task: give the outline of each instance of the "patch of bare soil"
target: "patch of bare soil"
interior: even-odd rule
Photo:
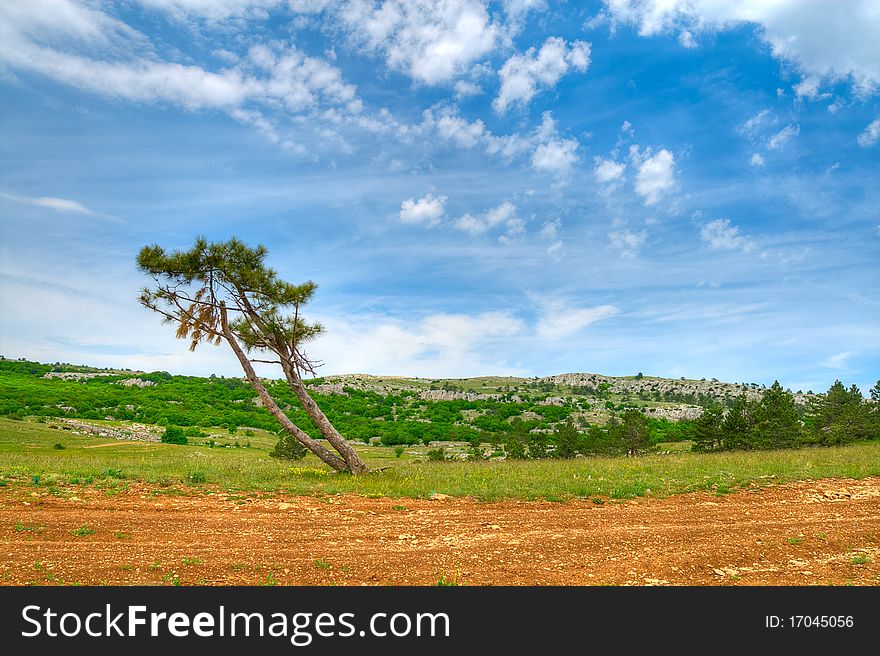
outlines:
[[[322,497],[236,496],[221,492],[192,491],[186,497],[158,493],[161,489],[135,483],[112,497],[94,488],[66,488],[70,498],[47,495],[22,486],[0,487],[0,583],[7,585],[43,584],[324,585],[435,585],[441,577],[467,585],[788,585],[835,584],[880,585],[880,477],[861,480],[818,480],[753,489],[722,496],[695,494],[596,504],[592,501],[480,503],[469,499],[373,499],[354,496]]]

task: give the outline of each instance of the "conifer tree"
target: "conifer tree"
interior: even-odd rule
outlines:
[[[722,424],[723,418],[723,409],[716,405],[705,410],[698,419],[693,422],[693,445],[692,450],[697,451],[713,451],[721,448],[723,440]]]
[[[872,437],[880,437],[880,380],[878,380],[874,387],[870,391],[871,403],[868,411],[869,421],[869,431]]]
[[[279,422],[286,432],[333,469],[359,474],[367,471],[366,465],[336,429],[308,393],[302,379],[303,374],[314,375],[317,364],[306,355],[302,346],[322,332],[321,324],[307,322],[302,314],[303,308],[313,296],[317,286],[311,281],[296,285],[282,280],[264,262],[268,250],[262,245],[252,248],[235,238],[226,242],[210,243],[200,236],[190,250],[169,252],[157,245],[144,247],[137,256],[138,269],[154,278],[154,287],[143,289],[139,301],[177,327],[176,337],[190,340],[190,350],[195,350],[200,343],[220,344],[226,342],[238,359],[248,381],[256,390],[264,406]],[[286,416],[254,370],[254,362],[266,362],[280,366],[288,385],[314,424],[333,449],[329,449],[306,433]]]
[[[636,410],[626,410],[622,417],[621,434],[627,450],[627,455],[637,455],[638,452],[647,448],[650,434],[650,426],[645,416]]]
[[[557,427],[555,434],[555,448],[554,455],[559,458],[572,458],[577,454],[580,444],[580,436],[570,416],[563,425]]]
[[[529,439],[526,425],[520,418],[516,418],[511,424],[510,430],[508,431],[504,441],[504,449],[508,458],[513,459],[526,459],[526,445]]]
[[[865,401],[858,387],[853,384],[848,390],[838,379],[823,397],[819,397],[813,404],[814,426],[817,440],[822,444],[827,445],[843,444],[868,437],[872,431],[870,425],[871,421],[869,404]]]
[[[766,390],[755,411],[755,422],[749,434],[749,442],[754,448],[763,449],[794,448],[802,444],[802,426],[793,395],[782,388],[777,380],[773,385]]]
[[[547,457],[548,453],[547,449],[548,445],[548,439],[547,434],[542,431],[532,431],[528,433],[528,457],[532,459],[543,459]]]
[[[753,437],[752,432],[754,426],[757,404],[748,400],[745,394],[740,394],[733,402],[721,424],[722,442],[722,448],[729,450],[758,448],[752,441]]]

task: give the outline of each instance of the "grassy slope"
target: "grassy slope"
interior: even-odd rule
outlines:
[[[253,448],[217,448],[122,442],[96,448],[87,448],[114,442],[106,438],[80,436],[49,429],[46,424],[0,419],[0,485],[35,485],[33,477],[40,476],[37,485],[61,496],[70,492],[67,486],[74,482],[99,485],[111,493],[131,480],[141,480],[169,490],[183,487],[194,478],[229,490],[284,491],[296,494],[324,494],[347,493],[396,497],[426,497],[436,492],[485,500],[513,499],[626,498],[645,495],[665,496],[695,490],[713,490],[721,494],[735,487],[825,477],[861,478],[880,475],[880,441],[842,447],[763,452],[733,452],[717,454],[676,453],[635,458],[582,458],[566,461],[482,462],[425,462],[425,447],[409,447],[402,458],[396,459],[392,448],[356,446],[372,468],[391,468],[359,477],[328,473],[312,455],[296,463],[281,463],[268,457],[268,441],[258,433],[252,440]],[[66,446],[62,451],[52,448],[58,442]]]

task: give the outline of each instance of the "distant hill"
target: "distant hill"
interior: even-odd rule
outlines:
[[[750,399],[759,399],[765,387],[754,383],[727,383],[716,380],[668,379],[642,375],[614,377],[591,373],[569,373],[537,378],[481,377],[458,379],[436,379],[356,374],[321,377],[306,382],[331,417],[338,411],[342,424],[351,424],[350,435],[383,434],[375,425],[377,421],[389,421],[417,436],[425,432],[415,424],[426,423],[483,431],[498,430],[498,416],[505,422],[516,416],[533,423],[535,428],[548,430],[570,416],[581,424],[604,424],[615,414],[634,407],[654,419],[670,421],[697,419],[705,407],[729,404],[742,393]],[[176,376],[163,372],[148,373],[126,369],[107,369],[64,363],[41,363],[1,358],[0,373],[5,375],[0,386],[0,411],[7,414],[74,416],[97,419],[107,418],[187,425],[273,425],[259,409],[259,400],[252,388],[240,378]],[[296,403],[283,383],[272,382],[273,393],[279,393],[296,413]],[[795,402],[804,407],[813,394],[795,393]],[[9,377],[22,376],[16,385]]]

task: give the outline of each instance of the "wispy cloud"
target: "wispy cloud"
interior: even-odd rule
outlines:
[[[880,140],[880,118],[877,118],[867,125],[863,132],[858,136],[857,141],[859,145],[865,148],[872,146]]]
[[[647,242],[648,234],[646,230],[635,231],[624,226],[608,232],[608,238],[612,247],[620,253],[621,257],[626,258],[632,258],[636,256]]]
[[[715,250],[741,250],[747,252],[754,249],[754,244],[750,239],[741,234],[738,226],[732,225],[729,219],[718,219],[703,225],[700,230],[700,236],[703,242],[711,248]]]
[[[499,238],[500,243],[509,243],[525,232],[525,221],[517,215],[517,206],[508,200],[497,206],[477,215],[466,213],[457,219],[454,224],[455,228],[467,232],[472,235],[480,235],[500,226],[504,227],[504,232]]]
[[[770,109],[762,109],[744,122],[736,127],[736,131],[740,134],[750,139],[754,139],[764,130],[766,126],[771,125],[774,121]]]
[[[319,317],[329,330],[313,344],[314,355],[324,361],[327,373],[367,373],[435,377],[439,376],[522,375],[525,370],[507,362],[503,344],[523,334],[526,324],[508,312],[486,312],[477,314],[435,313],[416,320],[405,320],[387,316]]]
[[[788,125],[776,133],[770,136],[767,142],[767,148],[770,150],[778,150],[782,148],[791,140],[800,134],[800,125]]]
[[[73,200],[53,197],[31,197],[5,193],[0,193],[0,197],[19,203],[46,208],[62,212],[95,215],[95,212],[77,201]]]
[[[858,354],[852,351],[845,351],[830,356],[821,361],[819,365],[824,368],[834,369],[844,371],[848,369],[848,360]]]
[[[620,313],[620,309],[612,305],[604,305],[592,307],[574,307],[566,300],[558,298],[539,299],[540,312],[536,328],[537,335],[542,339],[549,340],[557,340],[575,335],[591,324],[610,318]]]

